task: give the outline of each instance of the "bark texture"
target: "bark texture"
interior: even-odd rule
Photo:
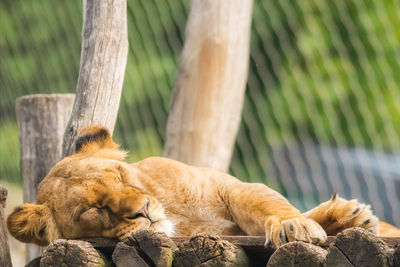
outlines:
[[[230,1],[216,0],[193,0],[186,28],[186,37],[174,89],[166,133],[166,142],[164,156],[194,165],[213,167],[225,171],[227,170],[231,159],[233,147],[239,126],[248,71],[250,30],[252,7],[252,1],[234,0]]]
[[[23,199],[24,203],[32,203],[36,202],[38,186],[41,181],[47,174],[52,167],[61,159],[63,135],[71,113],[74,96],[73,94],[55,94],[43,95],[42,94],[25,96],[17,99],[16,104],[16,111],[19,129],[20,157],[21,171],[23,183]],[[29,243],[26,248],[26,263],[41,255],[42,249],[38,246]]]
[[[107,127],[111,133],[113,132],[119,107],[120,100],[127,58],[128,48],[126,11],[126,0],[104,0],[100,1],[96,0],[84,0],[84,10],[82,36],[83,36],[81,54],[80,68],[76,92],[76,96],[71,117],[64,135],[63,156],[71,155],[74,151],[73,144],[77,133],[82,127],[93,124]]]
[[[6,217],[5,216],[5,210],[7,195],[7,190],[3,187],[0,184],[0,266],[9,267],[13,266],[12,265],[8,240],[8,235],[6,226],[5,221]]]

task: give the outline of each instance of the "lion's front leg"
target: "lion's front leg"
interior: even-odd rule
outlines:
[[[352,200],[346,200],[340,197],[335,193],[330,200],[321,204],[315,208],[303,214],[304,216],[317,222],[321,225],[328,235],[335,235],[345,229],[353,227],[361,227],[375,234],[378,234],[378,218],[373,213],[369,205],[363,204],[354,199]]]
[[[275,191],[262,184],[238,183],[223,188],[222,195],[233,219],[246,234],[251,235],[266,235],[266,242],[272,246],[277,247],[288,242],[298,240],[318,244],[324,242],[327,237],[325,232],[319,224],[312,220],[305,217],[281,195]]]

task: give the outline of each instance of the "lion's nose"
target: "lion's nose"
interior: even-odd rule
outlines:
[[[148,209],[149,205],[149,201],[147,201],[147,202],[143,207],[138,213],[139,214],[140,214],[144,217],[145,217],[150,220],[151,220],[149,216],[149,212]]]

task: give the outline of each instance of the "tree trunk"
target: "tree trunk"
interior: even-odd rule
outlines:
[[[62,147],[62,140],[65,129],[71,113],[74,96],[73,94],[52,94],[50,95],[32,95],[19,98],[16,102],[16,110],[19,129],[19,137],[21,156],[20,160],[23,183],[23,202],[36,203],[38,185],[47,174],[52,167],[61,159]],[[39,246],[28,244],[26,251],[26,263],[41,254],[42,250]]]
[[[112,133],[114,128],[120,101],[127,58],[128,48],[126,11],[126,0],[105,0],[101,1],[93,0],[84,0],[84,19],[82,33],[83,37],[81,55],[80,69],[76,91],[76,96],[71,117],[64,135],[63,152],[63,157],[73,153],[73,147],[74,139],[79,129],[85,126],[93,124],[104,126]]]
[[[186,28],[186,37],[180,64],[175,84],[167,127],[166,137],[165,156],[193,165],[209,166],[226,171],[229,165],[240,121],[248,70],[250,29],[252,8],[252,1],[233,0],[229,1],[217,0],[193,0]]]
[[[7,190],[3,187],[0,184],[0,266],[9,267],[13,266],[12,265],[11,261],[9,245],[8,240],[8,234],[6,229],[5,218],[5,213],[4,209],[6,205],[7,194]]]

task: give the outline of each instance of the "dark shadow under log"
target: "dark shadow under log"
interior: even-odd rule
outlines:
[[[40,257],[35,258],[26,264],[25,267],[40,267],[41,257],[42,259],[41,255]]]

